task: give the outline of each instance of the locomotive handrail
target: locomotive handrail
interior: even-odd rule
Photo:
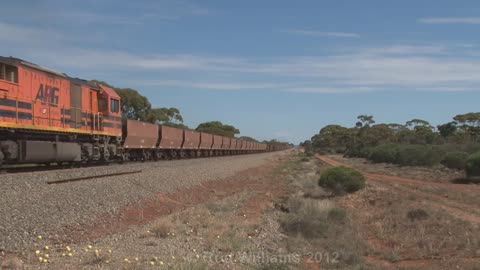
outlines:
[[[35,125],[35,106],[36,102],[32,102],[32,125]]]
[[[16,109],[16,122],[18,125],[18,95],[17,95],[15,100],[16,102],[16,107],[15,105]]]
[[[50,127],[52,125],[51,120],[51,112],[50,114],[51,110],[51,106],[49,102],[47,102],[48,106],[48,123]]]

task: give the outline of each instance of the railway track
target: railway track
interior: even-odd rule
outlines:
[[[53,164],[49,165],[41,164],[43,165],[30,164],[8,165],[0,166],[0,174],[14,174],[18,173],[39,172],[44,171],[59,170],[81,168],[96,167],[122,164],[141,163],[148,163],[175,160],[189,159],[208,158],[221,157],[238,156],[254,154],[260,154],[258,153],[243,153],[245,154],[231,155],[208,156],[194,157],[181,157],[165,159],[155,160],[142,160],[134,161],[136,160],[126,161],[117,161],[95,162],[87,163]],[[267,152],[260,152],[263,153],[269,153]]]

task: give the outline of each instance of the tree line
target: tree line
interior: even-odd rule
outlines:
[[[403,124],[393,123],[376,123],[372,115],[359,115],[354,127],[346,127],[339,125],[328,125],[324,127],[310,139],[300,144],[310,151],[329,153],[342,153],[348,157],[363,157],[375,162],[386,162],[404,165],[424,165],[433,166],[441,163],[449,167],[461,169],[467,165],[468,156],[480,151],[480,112],[472,112],[454,116],[450,122],[434,126],[424,119],[413,119]]]
[[[436,126],[431,125],[428,121],[421,119],[413,119],[403,124],[393,123],[378,123],[377,125],[372,115],[358,115],[356,125],[352,127],[344,127],[340,125],[328,125],[323,128],[309,140],[305,141],[302,145],[307,145],[319,150],[343,153],[349,151],[354,151],[361,148],[374,146],[385,143],[416,144],[431,144],[435,145],[450,144],[462,145],[473,144],[477,144],[480,140],[480,113],[457,114],[450,122]]]

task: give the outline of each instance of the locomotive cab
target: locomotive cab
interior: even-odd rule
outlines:
[[[120,107],[120,98],[118,94],[111,88],[103,85],[99,85],[100,90],[98,99],[99,105],[99,111],[102,115],[103,120],[102,121],[102,126],[104,131],[111,132],[121,132],[122,124],[121,112]]]

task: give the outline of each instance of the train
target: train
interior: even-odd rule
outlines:
[[[139,161],[195,157],[204,157],[256,153],[288,149],[288,145],[270,144],[215,135],[196,131],[122,118],[120,96],[110,87],[89,81],[71,77],[63,73],[14,57],[0,57],[0,166],[4,164],[39,163],[44,164],[107,161]]]

